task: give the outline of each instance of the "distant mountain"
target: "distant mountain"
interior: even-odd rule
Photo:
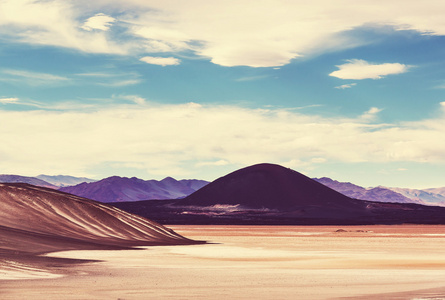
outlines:
[[[380,186],[372,188],[366,188],[347,182],[341,182],[325,177],[321,178],[312,178],[315,180],[349,197],[362,200],[366,200],[382,202],[403,203],[414,203],[426,205],[445,206],[445,188],[436,188],[420,190],[420,189],[397,188]]]
[[[378,187],[367,189],[351,183],[347,182],[341,182],[325,177],[321,178],[313,178],[318,182],[323,184],[349,197],[356,199],[373,201],[384,202],[409,203],[418,203],[423,204],[423,202],[415,200],[411,198],[405,196],[397,191],[382,187]]]
[[[55,176],[45,175],[41,174],[41,175],[36,176],[36,178],[43,180],[52,184],[59,187],[71,186],[79,184],[84,182],[88,182],[86,183],[97,181],[95,180],[84,177],[77,177],[65,175],[59,175]]]
[[[0,182],[7,183],[25,183],[37,186],[46,187],[50,188],[57,189],[58,187],[46,181],[34,177],[30,177],[15,175],[0,175]]]
[[[391,190],[400,194],[416,202],[424,204],[429,205],[445,206],[445,187],[441,188],[419,189],[397,188],[389,187],[385,189]]]
[[[166,224],[274,224],[278,225],[293,224],[321,225],[334,224],[393,224],[410,223],[433,224],[445,224],[445,208],[407,203],[389,203],[352,199],[332,189],[293,170],[275,164],[259,164],[235,171],[212,182],[185,198],[175,200],[124,202],[112,204],[127,211],[145,216]]]
[[[103,202],[119,202],[158,199],[175,199],[184,197],[194,192],[198,189],[209,183],[202,180],[175,180],[174,178],[168,177],[160,181],[152,180],[143,180],[135,177],[131,178],[114,176],[99,181],[88,183],[83,183],[73,186],[60,188],[60,190],[65,192]]]

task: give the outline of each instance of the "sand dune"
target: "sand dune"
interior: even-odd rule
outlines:
[[[44,277],[51,276],[48,272],[53,271],[55,263],[62,264],[79,263],[80,261],[59,260],[55,261],[39,256],[39,254],[65,250],[96,249],[124,249],[136,246],[171,245],[184,245],[198,243],[184,237],[157,223],[101,203],[50,189],[24,184],[9,184],[1,183],[0,188],[0,202],[1,206],[0,215],[0,276],[4,278],[13,278],[24,276],[32,278],[40,275]],[[59,272],[64,268],[54,268]]]

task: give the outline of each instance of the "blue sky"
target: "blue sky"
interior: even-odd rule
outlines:
[[[114,175],[158,179],[168,176],[211,180],[242,167],[261,162],[282,164],[312,177],[325,176],[366,186],[380,185],[419,188],[445,186],[445,70],[444,66],[445,26],[443,19],[445,4],[435,1],[389,1],[244,1],[163,1],[137,0],[61,1],[1,0],[0,5],[0,125],[0,173],[33,176],[40,174],[86,176],[98,179]]]

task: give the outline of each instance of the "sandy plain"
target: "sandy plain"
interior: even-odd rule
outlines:
[[[445,299],[445,226],[402,225],[398,226],[167,226],[189,238],[208,241],[208,244],[185,246],[167,246],[149,247],[139,250],[94,250],[57,252],[46,255],[56,257],[95,260],[101,261],[74,265],[55,274],[36,269],[22,271],[8,274],[7,270],[0,274],[0,299],[217,299]]]

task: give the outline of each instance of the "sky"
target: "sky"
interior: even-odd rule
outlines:
[[[312,177],[326,177],[367,187],[376,186],[423,188],[445,187],[445,2],[435,0],[416,1],[406,0],[316,0],[312,1],[288,0],[227,1],[199,0],[72,0],[0,0],[0,173],[33,176],[40,174],[83,176],[99,179],[114,175],[147,179],[161,179],[167,177],[212,180],[243,167],[264,162],[279,164]]]

